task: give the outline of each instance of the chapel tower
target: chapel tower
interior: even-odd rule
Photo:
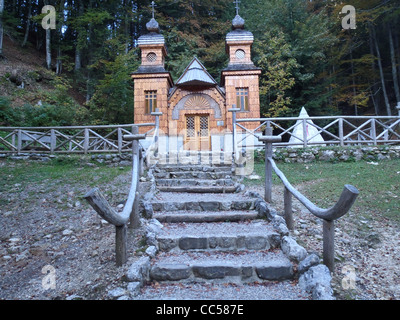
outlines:
[[[169,72],[165,70],[165,58],[167,55],[167,50],[164,37],[160,33],[159,25],[154,18],[154,10],[153,17],[146,25],[147,29],[149,33],[138,38],[138,46],[141,51],[141,64],[137,71],[130,75],[134,81],[134,119],[135,123],[152,123],[155,117],[150,114],[158,108],[160,112],[167,114],[168,104],[168,94],[170,89],[173,85],[173,81]],[[160,117],[160,131],[167,132],[168,125],[166,117]]]
[[[260,118],[259,85],[259,77],[261,73],[261,69],[256,67],[251,60],[251,48],[254,41],[254,37],[252,33],[244,29],[244,19],[240,17],[238,13],[239,9],[237,5],[236,10],[236,15],[232,22],[232,31],[227,34],[226,39],[226,50],[229,57],[229,65],[222,71],[221,78],[221,86],[225,87],[226,101],[227,109],[234,106],[240,110],[237,114],[237,118]],[[227,120],[228,128],[232,131],[232,115],[229,111],[227,114]],[[245,125],[249,129],[255,128],[258,124],[256,123],[250,123]]]

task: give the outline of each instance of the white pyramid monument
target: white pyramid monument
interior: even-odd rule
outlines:
[[[296,125],[292,132],[289,142],[289,146],[295,148],[295,147],[299,148],[303,147],[303,121],[300,119],[296,121]],[[316,127],[309,124],[313,124],[312,120],[307,120],[306,129],[305,127],[307,142],[309,144],[317,142],[324,142],[324,140]],[[302,107],[299,118],[310,118],[308,114],[304,107]],[[302,145],[290,145],[298,143]],[[320,146],[324,146],[324,144],[319,144]]]

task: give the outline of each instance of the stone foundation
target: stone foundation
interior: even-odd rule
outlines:
[[[303,149],[285,148],[276,148],[273,152],[273,157],[275,161],[280,161],[288,163],[307,163],[315,161],[342,162],[351,162],[364,160],[367,161],[376,161],[396,159],[400,159],[400,148],[399,144],[394,146],[374,146],[352,147],[340,147],[336,146],[332,147],[311,147]],[[264,150],[256,151],[256,158],[262,159],[264,156]]]

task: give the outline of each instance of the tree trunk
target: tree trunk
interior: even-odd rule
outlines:
[[[75,56],[75,64],[74,71],[76,72],[80,70],[82,66],[81,61],[81,51],[79,47],[79,37],[81,36],[80,33],[79,28],[77,31],[77,37],[76,41],[77,41],[76,45]],[[84,5],[82,0],[80,0],[79,3],[79,16],[82,16],[84,13]]]
[[[350,45],[350,52],[351,70],[352,80],[353,92],[353,96],[355,100],[356,94],[356,86],[354,72],[354,65],[353,60],[352,49]],[[357,103],[354,102],[354,112],[355,116],[358,116],[358,108]]]
[[[56,74],[60,75],[62,71],[62,58],[61,60],[62,52],[59,44],[57,52],[56,69]]]
[[[46,32],[46,61],[47,69],[51,69],[51,32],[50,28],[49,28],[45,30]],[[48,1],[44,1],[44,5],[48,5]]]
[[[372,32],[375,49],[377,54],[378,64],[380,75],[382,88],[387,114],[389,116],[391,116],[391,110],[386,88],[383,70],[382,64],[380,51],[376,37],[376,34],[374,26],[370,24],[370,27]]]
[[[46,29],[46,61],[47,69],[51,69],[51,33],[50,29]]]
[[[375,111],[375,115],[378,116],[380,111],[379,108],[379,94],[376,98],[375,96],[379,90],[378,85],[376,81],[376,74],[375,61],[373,61],[371,65],[372,69],[372,85],[371,96]],[[370,31],[369,36],[370,54],[375,57],[374,47],[374,43],[372,33]]]
[[[392,67],[392,74],[396,99],[397,102],[400,102],[400,95],[398,79],[396,62],[395,51],[393,41],[393,39],[392,32],[390,24],[388,27],[389,33],[389,39],[390,51]]]
[[[28,16],[26,28],[23,42],[21,46],[24,47],[25,47],[29,36],[31,22],[32,10],[32,0],[29,0],[28,9]]]
[[[397,32],[395,32],[394,35],[395,49],[396,47],[397,57],[400,62],[400,50],[399,38]],[[397,66],[397,73],[399,77],[398,81],[399,79],[400,81],[400,63]]]
[[[3,52],[3,20],[2,16],[4,9],[4,0],[0,0],[0,57],[2,56]]]
[[[75,72],[80,70],[81,68],[81,51],[77,48],[76,47],[75,56],[75,66],[74,68]]]

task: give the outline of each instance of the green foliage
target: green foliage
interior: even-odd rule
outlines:
[[[252,0],[246,2],[244,10],[248,19],[247,28],[253,31],[255,38],[254,60],[264,71],[261,78],[261,107],[264,114],[268,116],[282,116],[297,115],[303,105],[311,114],[315,113],[322,114],[328,99],[323,95],[326,91],[326,77],[318,77],[329,64],[329,51],[336,41],[335,34],[331,32],[331,22],[325,11],[313,11],[308,8],[303,1],[295,0],[275,0],[263,2]],[[313,103],[315,96],[321,98],[317,106]],[[308,94],[308,88],[312,88],[312,100]]]
[[[0,97],[0,124],[1,126],[5,126],[12,125],[18,123],[19,115],[11,106],[11,103],[9,99],[5,97],[1,96]]]
[[[50,90],[40,90],[35,97],[41,102],[35,105],[28,104],[13,107],[10,100],[4,97],[0,97],[0,124],[6,126],[28,126],[32,127],[47,126],[69,126],[83,124],[87,124],[90,119],[88,110],[74,101],[68,93],[70,86],[65,80],[60,77],[56,77],[53,81],[54,89]]]
[[[113,123],[117,124],[128,123],[133,123],[133,115],[134,99],[130,73],[138,67],[138,62],[136,58],[136,52],[132,50],[127,54],[121,54],[116,57],[115,61],[102,61],[106,72],[104,79],[100,80],[96,88],[94,95],[91,100],[89,106],[92,113],[97,122],[107,124]]]
[[[386,83],[389,101],[392,106],[397,104],[394,89],[393,66],[397,66],[397,78],[400,74],[400,28],[400,6],[398,0],[353,0],[348,3],[356,8],[357,30],[343,30],[341,25],[343,2],[336,0],[329,1],[321,0],[247,0],[241,2],[239,14],[246,20],[245,28],[254,34],[253,61],[264,70],[260,80],[262,114],[270,116],[286,116],[297,115],[303,105],[311,115],[355,114],[357,110],[364,113],[386,111],[381,81]],[[126,74],[135,71],[140,59],[137,53],[137,38],[148,32],[145,25],[151,18],[150,0],[100,1],[50,0],[46,3],[53,5],[57,12],[56,30],[51,30],[52,61],[62,61],[62,73],[73,79],[72,90],[80,92],[97,123],[131,122],[132,94],[128,87]],[[193,0],[189,1],[159,0],[155,14],[168,48],[166,66],[176,81],[194,55],[199,58],[213,77],[218,81],[220,77],[220,72],[227,64],[227,55],[225,51],[225,36],[229,32],[235,12],[233,0]],[[43,1],[12,0],[5,3],[3,21],[6,35],[10,35],[15,43],[22,42],[29,24],[28,44],[44,52],[46,33],[41,26]],[[49,94],[41,92],[45,101],[52,105],[73,105],[57,90]],[[381,52],[382,73],[378,68],[374,36]],[[389,27],[393,33],[394,57],[391,56],[388,34]],[[377,31],[375,37],[371,30]]]
[[[276,117],[287,111],[291,103],[291,98],[284,93],[289,90],[295,85],[295,79],[293,75],[294,70],[299,67],[296,59],[292,57],[291,46],[285,41],[283,33],[279,32],[277,36],[273,36],[270,32],[266,32],[263,38],[258,43],[258,45],[255,51],[258,55],[257,65],[264,70],[261,80],[260,91],[260,96],[267,96],[269,108],[266,111],[265,104],[262,109],[262,115],[268,117]]]
[[[54,105],[45,103],[41,105],[35,105],[33,106],[28,104],[18,108],[21,116],[20,120],[15,125],[36,127],[57,126],[69,126],[82,124],[87,122],[87,110],[83,107],[76,107],[75,109],[65,105]]]

